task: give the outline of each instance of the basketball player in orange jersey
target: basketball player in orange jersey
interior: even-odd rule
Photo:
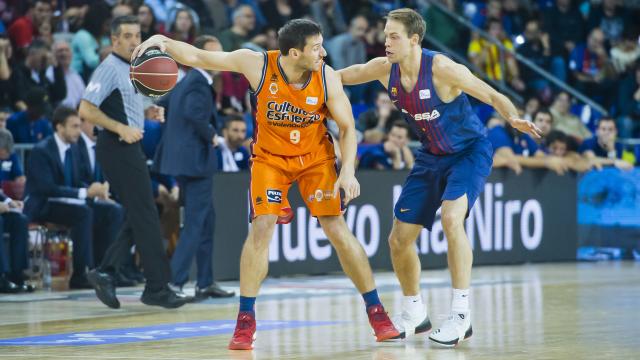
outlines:
[[[343,90],[341,81],[337,73],[322,61],[326,53],[319,25],[309,20],[297,19],[289,22],[279,30],[279,50],[262,53],[242,49],[231,52],[207,52],[160,35],[153,36],[138,47],[133,54],[134,58],[152,47],[158,47],[184,65],[205,69],[242,73],[249,81],[253,92],[255,124],[255,134],[253,138],[250,193],[252,226],[243,247],[240,263],[240,309],[234,334],[228,348],[236,350],[249,350],[253,348],[256,327],[254,304],[260,285],[268,271],[268,248],[276,223],[288,223],[293,216],[287,200],[287,192],[292,182],[297,181],[303,198],[337,252],[342,267],[363,296],[370,323],[379,342],[399,336],[380,302],[366,254],[356,238],[349,231],[341,212],[340,187],[345,191],[344,204],[359,195],[360,187],[354,175],[356,144],[354,121],[349,101]],[[339,127],[342,164],[339,177],[336,172],[333,145],[324,122],[329,110]]]
[[[397,325],[402,337],[431,330],[431,324],[420,295],[420,261],[416,252],[415,242],[423,227],[431,230],[437,209],[441,207],[442,223],[448,246],[447,258],[453,287],[451,312],[447,321],[429,336],[432,341],[445,346],[454,346],[472,335],[469,293],[473,255],[464,227],[465,219],[484,186],[485,180],[491,170],[493,149],[487,138],[486,129],[471,107],[466,93],[494,107],[513,127],[534,137],[540,137],[540,131],[531,122],[520,119],[517,110],[510,100],[473,75],[465,66],[455,63],[445,55],[420,47],[427,26],[421,15],[407,8],[391,11],[388,15],[384,31],[386,56],[340,70],[341,79],[347,86],[378,80],[387,88],[391,100],[417,134],[423,145],[418,151],[414,166],[405,183],[394,210],[395,218],[389,238],[392,262],[404,295],[402,312]]]

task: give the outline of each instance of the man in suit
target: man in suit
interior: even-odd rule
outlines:
[[[31,220],[49,222],[66,226],[71,228],[71,237],[74,246],[73,265],[73,274],[68,285],[72,289],[92,288],[86,278],[86,270],[94,267],[92,233],[101,234],[101,241],[111,242],[121,227],[123,216],[122,208],[117,204],[109,200],[109,183],[92,182],[87,184],[83,180],[83,172],[80,162],[80,154],[77,142],[81,132],[80,128],[81,120],[74,109],[59,106],[53,116],[54,135],[38,143],[32,150],[26,168],[27,175],[25,213]]]
[[[181,288],[188,280],[188,275],[194,256],[196,257],[197,271],[196,298],[219,297],[227,297],[235,295],[222,289],[213,281],[212,260],[215,215],[212,196],[213,184],[213,175],[217,167],[214,146],[217,133],[211,124],[215,113],[215,107],[212,84],[212,73],[194,67],[172,91],[163,104],[168,110],[167,127],[157,152],[154,165],[159,173],[177,177],[184,204],[184,227],[181,232],[179,242],[171,260],[173,284]],[[195,40],[194,45],[207,51],[221,51],[221,45],[214,36],[201,36]]]
[[[29,291],[33,291],[32,287],[25,285],[23,272],[28,266],[28,219],[22,214],[23,202],[12,199],[0,191],[0,234],[9,233],[10,256],[4,253],[5,247],[0,237],[0,293],[13,293]],[[13,137],[7,129],[0,129],[0,156],[1,162],[0,179],[7,178],[12,175],[21,175],[21,168],[13,150]]]

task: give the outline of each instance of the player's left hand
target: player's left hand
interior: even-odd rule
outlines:
[[[159,106],[155,105],[152,105],[145,109],[145,117],[148,119],[157,121],[161,123],[165,122],[165,111],[164,107]]]
[[[344,191],[345,195],[344,201],[344,205],[348,204],[352,199],[357,198],[360,194],[360,185],[359,183],[353,174],[341,173],[334,186],[333,197],[339,196],[339,191],[341,187]]]
[[[520,131],[536,138],[541,138],[542,134],[541,130],[534,124],[530,121],[522,119],[511,119],[509,122],[512,127]]]

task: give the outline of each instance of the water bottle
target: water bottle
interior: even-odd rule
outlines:
[[[48,290],[50,290],[52,282],[51,267],[50,261],[48,259],[44,259],[43,262],[43,270],[42,268],[43,276],[42,274],[43,289]]]

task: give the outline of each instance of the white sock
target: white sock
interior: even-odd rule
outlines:
[[[412,296],[403,296],[403,309],[411,314],[422,313],[425,311],[425,306],[423,302],[422,298],[420,294]]]
[[[452,298],[452,306],[451,308],[453,313],[467,313],[470,311],[469,302],[469,289],[455,289],[454,287]]]

